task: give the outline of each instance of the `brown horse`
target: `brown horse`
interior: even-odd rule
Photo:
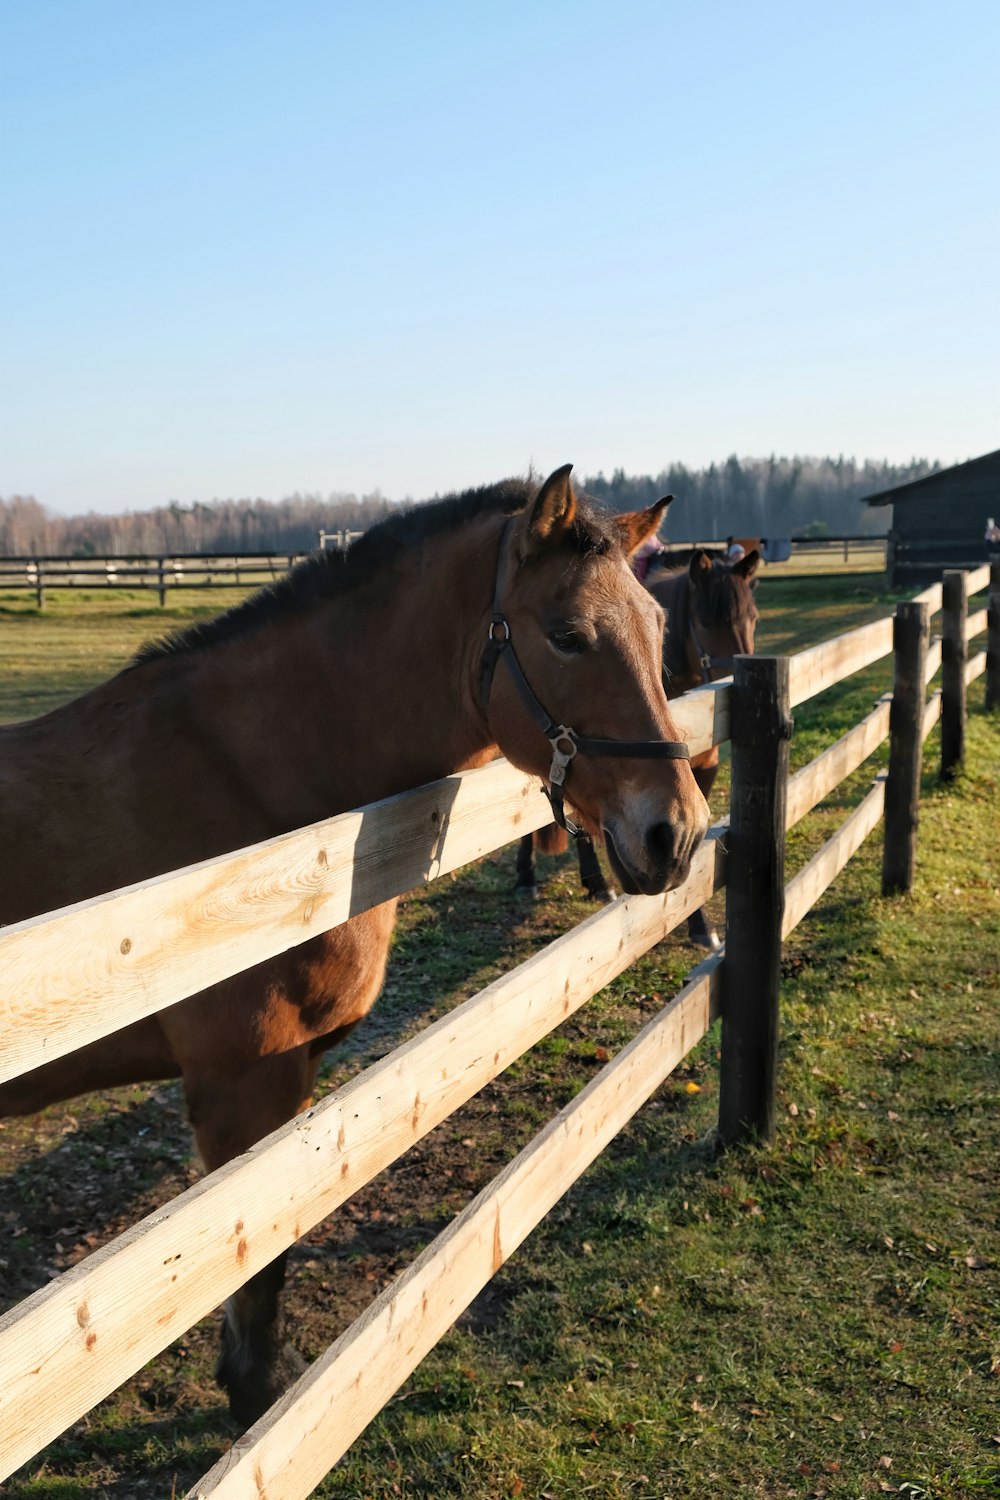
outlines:
[[[577,503],[566,466],[541,485],[512,480],[416,509],[371,529],[345,554],[317,554],[279,583],[217,619],[143,650],[125,672],[44,718],[0,730],[0,799],[5,847],[0,858],[0,922],[14,922],[244,846],[505,754],[514,764],[563,790],[582,826],[605,837],[618,878],[628,890],[655,893],[681,884],[707,825],[707,809],[671,722],[660,671],[661,610],[631,575],[627,557],[659,523],[660,507],[610,520]],[[392,900],[291,951],[0,1087],[0,1114],[29,1113],[84,1091],[179,1076],[205,1167],[216,1168],[292,1117],[311,1096],[320,1056],[363,1018],[381,989],[395,908]],[[246,1283],[227,1305],[218,1375],[241,1422],[251,1422],[277,1397],[296,1365],[279,1336],[284,1256]]]
[[[753,549],[733,566],[701,549],[694,549],[686,565],[653,575],[645,585],[665,610],[666,628],[663,639],[663,665],[668,696],[676,697],[692,688],[730,674],[734,655],[753,653],[757,611],[753,591],[761,554]],[[532,835],[523,836],[518,847],[516,888],[517,894],[535,896],[534,851],[553,854],[564,852],[568,845],[567,834],[554,823]],[[585,834],[576,840],[581,880],[590,898],[606,902],[613,898],[593,842]],[[718,773],[719,753],[717,746],[691,759],[697,784],[707,798]],[[719,936],[708,924],[703,908],[689,919],[688,930],[691,940],[700,946],[718,948]]]
[[[688,566],[659,575],[648,587],[667,615],[668,626],[663,639],[663,663],[668,695],[673,698],[697,686],[732,674],[735,655],[753,654],[758,613],[755,597],[756,577],[761,557],[755,548],[733,565],[713,558],[702,550],[695,550]],[[718,774],[720,748],[716,745],[692,758],[692,769],[699,787],[707,800]],[[718,948],[721,943],[703,908],[692,914],[688,924],[689,938],[699,946]]]

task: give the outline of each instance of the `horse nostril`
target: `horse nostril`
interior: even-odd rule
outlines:
[[[673,864],[677,857],[677,836],[675,828],[669,823],[662,822],[652,826],[646,836],[646,846],[652,858],[658,866],[662,868]]]

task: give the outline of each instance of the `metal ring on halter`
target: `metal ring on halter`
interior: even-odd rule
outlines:
[[[561,725],[556,735],[550,738],[553,756],[549,772],[549,782],[556,786],[563,786],[569,766],[578,751],[578,747],[572,732]],[[567,752],[560,748],[560,742],[567,743],[570,747]]]

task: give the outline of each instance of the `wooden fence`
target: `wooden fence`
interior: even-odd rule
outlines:
[[[47,591],[69,589],[81,591],[117,589],[156,590],[160,606],[165,606],[169,589],[245,588],[275,581],[308,554],[302,551],[277,550],[268,552],[226,553],[175,553],[147,556],[98,556],[79,558],[51,555],[26,557],[0,556],[0,591],[33,593],[38,608],[45,608]],[[343,550],[362,533],[344,529],[334,532],[319,532],[319,547],[332,550]]]
[[[0,592],[33,594],[38,608],[45,608],[47,594],[53,590],[98,591],[118,590],[155,591],[160,605],[165,606],[169,591],[251,587],[274,581],[308,554],[302,551],[279,550],[253,553],[174,553],[146,556],[96,556],[80,558],[41,554],[30,557],[0,556]],[[787,570],[821,574],[854,561],[856,569],[880,571],[885,567],[885,537],[839,536],[819,539],[795,538],[790,542],[792,558]],[[343,530],[319,533],[319,547],[342,550],[362,533]],[[675,549],[685,559],[694,544],[724,551],[722,542],[677,543]]]
[[[724,1141],[771,1131],[775,1103],[780,946],[886,812],[884,888],[906,890],[913,876],[921,746],[940,717],[946,775],[962,761],[966,685],[985,671],[992,704],[1000,704],[1000,569],[994,569],[989,608],[968,612],[968,599],[991,581],[985,568],[933,587],[885,618],[789,658],[737,658],[734,678],[687,694],[672,706],[680,731],[696,751],[732,739],[732,814],[706,838],[683,888],[662,896],[620,898],[481,991],[346,1085],[41,1289],[0,1319],[0,1477],[8,1475],[304,1234],[728,884],[727,947],[698,965],[683,988],[471,1203],[203,1479],[191,1496],[295,1497],[308,1494],[517,1246],[721,1015],[720,1134]],[[549,822],[550,811],[534,780],[500,761],[216,859],[0,931],[0,1079],[9,1078],[134,1021]],[[794,776],[786,775],[792,708],[895,651],[895,689],[866,718]],[[889,769],[815,856],[785,884],[784,834],[864,762],[889,735]],[[989,648],[969,659],[966,646],[989,627]],[[929,618],[943,609],[941,640],[929,645]],[[940,669],[943,687],[928,700],[925,687]]]
[[[119,590],[156,590],[160,606],[165,606],[169,589],[206,589],[257,586],[276,580],[307,554],[291,552],[215,555],[177,554],[146,557],[95,557],[80,559],[52,556],[26,558],[0,557],[0,591],[33,593],[38,609],[44,609],[48,591],[73,589],[78,591]]]

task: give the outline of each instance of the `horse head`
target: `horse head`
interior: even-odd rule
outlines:
[[[629,557],[656,530],[668,501],[616,518],[603,518],[576,498],[567,465],[550,476],[531,503],[505,523],[501,536],[494,599],[482,672],[482,702],[493,738],[512,763],[548,781],[557,818],[561,815],[563,790],[579,826],[592,835],[603,834],[617,876],[626,891],[653,894],[682,884],[708,821],[707,805],[694,780],[685,747],[679,743],[663,689],[661,663],[664,613],[631,572]]]
[[[667,612],[668,628],[664,639],[663,660],[672,684],[672,697],[688,688],[731,675],[735,655],[753,654],[758,616],[755,593],[760,554],[755,548],[732,565],[696,548],[687,567],[651,585],[651,592]]]

